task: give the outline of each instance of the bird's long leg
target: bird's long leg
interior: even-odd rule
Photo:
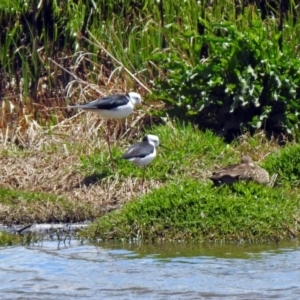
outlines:
[[[144,166],[143,169],[143,173],[141,187],[141,188],[143,192],[144,188],[145,174],[146,166]]]
[[[106,139],[108,146],[109,153],[111,162],[112,163],[112,167],[113,171],[115,171],[115,167],[112,155],[110,144],[110,135],[109,137],[110,131],[110,120],[107,120],[107,126]]]

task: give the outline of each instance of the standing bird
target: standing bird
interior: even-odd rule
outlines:
[[[153,160],[156,156],[156,147],[158,147],[159,143],[159,139],[157,136],[149,134],[144,137],[141,142],[139,142],[130,146],[126,151],[122,158],[127,160],[131,162],[135,165],[137,166],[144,167],[143,172],[142,184],[142,188],[143,188],[145,176],[145,170],[147,165],[153,161]]]
[[[132,113],[136,104],[140,104],[142,102],[141,95],[135,92],[131,92],[124,95],[117,94],[108,96],[103,98],[97,99],[91,102],[79,105],[71,106],[69,107],[76,108],[80,108],[86,111],[90,111],[95,113],[99,115],[103,119],[107,119],[107,126],[106,139],[108,146],[110,158],[113,165],[114,165],[110,145],[109,133],[110,123],[110,119],[121,119],[125,118]]]
[[[252,181],[271,186],[273,186],[275,182],[277,176],[276,174],[272,176],[271,181],[268,172],[253,162],[251,157],[247,155],[244,155],[241,160],[241,164],[230,165],[221,169],[216,170],[209,178],[213,181],[215,185],[231,184],[237,181]]]

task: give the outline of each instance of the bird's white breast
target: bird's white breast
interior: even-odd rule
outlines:
[[[139,157],[130,158],[129,161],[133,163],[134,165],[142,167],[147,165],[151,163],[155,157],[156,155],[156,150],[154,147],[154,151],[150,154],[148,156],[144,157],[143,158]]]
[[[125,118],[133,112],[134,107],[130,101],[126,104],[127,105],[117,107],[109,110],[95,110],[94,112],[98,114],[102,119],[121,119]]]

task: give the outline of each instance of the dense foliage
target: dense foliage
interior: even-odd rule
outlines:
[[[0,96],[18,100],[19,94],[30,95],[30,101],[41,102],[47,106],[59,107],[64,105],[64,89],[75,76],[89,82],[96,82],[105,88],[107,82],[102,80],[102,76],[109,81],[126,67],[139,81],[132,80],[132,76],[125,76],[124,88],[150,91],[155,83],[156,98],[161,99],[167,103],[171,113],[177,117],[196,120],[201,128],[211,128],[221,135],[231,138],[245,129],[254,130],[258,128],[266,129],[270,134],[275,133],[297,134],[299,122],[299,71],[300,67],[298,51],[300,40],[296,1],[180,1],[91,1],[37,1],[5,0],[0,3],[1,32],[0,37],[1,50],[0,57]],[[56,66],[53,61],[64,67],[64,71]],[[38,118],[39,112],[33,111],[34,118]],[[74,76],[65,70],[73,72]]]
[[[167,73],[166,77],[157,81],[156,88],[157,95],[168,104],[169,109],[168,113],[181,118],[188,118],[197,121],[201,128],[211,128],[223,136],[231,138],[246,130],[265,129],[271,134],[285,133],[296,136],[299,128],[300,90],[300,63],[297,46],[291,42],[290,38],[285,40],[281,48],[280,40],[283,33],[277,32],[276,28],[258,18],[253,18],[249,23],[250,27],[246,28],[232,22],[206,22],[206,32],[202,37],[192,32],[184,32],[182,38],[189,51],[196,53],[201,49],[207,48],[207,57],[200,57],[195,61],[189,61],[175,49],[171,48],[163,53],[156,54],[154,58]]]

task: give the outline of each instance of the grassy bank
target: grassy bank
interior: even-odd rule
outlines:
[[[168,184],[127,204],[119,211],[114,212],[97,220],[87,232],[87,236],[100,237],[106,239],[115,238],[133,240],[156,240],[171,241],[177,240],[240,241],[248,241],[277,240],[294,237],[298,234],[299,226],[295,225],[297,210],[299,219],[299,197],[295,194],[291,194],[286,190],[271,189],[267,187],[261,187],[254,184],[237,184],[232,188],[227,187],[219,188],[212,188],[210,184],[206,184],[193,179],[183,179]]]
[[[84,134],[81,130],[67,136],[54,131],[47,138],[49,143],[44,143],[43,149],[31,149],[23,150],[6,147],[1,156],[1,165],[6,165],[6,170],[1,174],[0,195],[0,222],[5,224],[43,222],[63,222],[92,220],[99,217],[89,229],[82,233],[84,237],[108,239],[181,240],[248,240],[253,241],[278,239],[298,236],[300,215],[299,206],[298,170],[300,147],[296,144],[289,144],[281,148],[273,141],[267,140],[261,132],[253,136],[244,135],[232,144],[225,144],[223,140],[209,131],[201,132],[190,124],[170,122],[138,131],[133,130],[131,135],[114,142],[113,151],[116,164],[116,172],[112,171],[103,132],[100,130],[99,137],[92,135],[85,137],[86,143],[81,142]],[[269,171],[279,173],[277,184],[273,189],[255,184],[238,183],[232,187],[213,187],[211,181],[207,178],[215,168],[240,161],[241,152],[249,154]],[[158,148],[158,156],[146,170],[145,190],[141,190],[142,169],[136,167],[124,160],[118,159],[126,148],[144,135],[144,132],[159,135],[162,144],[172,150]],[[81,115],[80,120],[84,123],[85,117]]]
[[[267,141],[263,135],[259,134],[253,137],[244,136],[231,145],[225,145],[223,141],[208,131],[204,133],[193,129],[190,125],[174,127],[165,126],[155,128],[151,132],[158,134],[166,145],[172,149],[170,153],[164,150],[148,170],[148,178],[160,178],[165,184],[145,195],[138,196],[118,211],[113,212],[97,220],[85,233],[87,237],[108,239],[115,238],[154,240],[234,240],[242,241],[277,240],[283,238],[289,238],[297,236],[299,232],[299,213],[298,168],[300,147],[296,145],[290,145],[279,149],[275,142]],[[271,172],[279,172],[280,177],[275,188],[271,188],[254,184],[239,183],[231,187],[213,187],[207,176],[215,167],[237,162],[241,153],[247,153],[251,155]]]

